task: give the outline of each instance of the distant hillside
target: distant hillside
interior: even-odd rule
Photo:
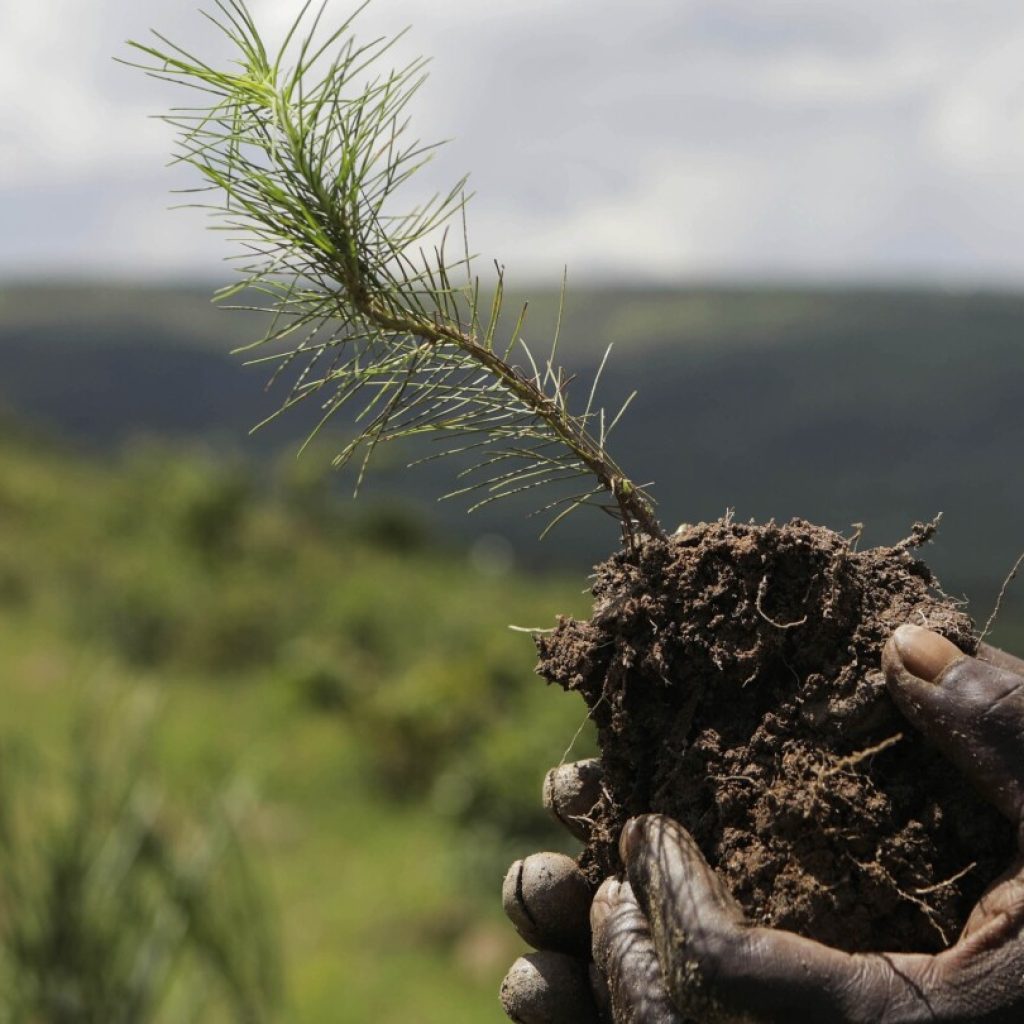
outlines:
[[[665,523],[715,517],[731,506],[742,519],[800,515],[841,528],[864,521],[867,542],[891,541],[904,534],[911,521],[946,512],[944,529],[931,557],[952,590],[969,590],[985,612],[1000,579],[1024,544],[1024,479],[1018,470],[1024,446],[1024,295],[977,293],[737,289],[625,290],[572,290],[561,348],[570,368],[589,375],[608,342],[616,342],[603,389],[610,406],[637,387],[640,393],[622,427],[614,450],[636,477],[654,479]],[[256,453],[295,444],[313,415],[295,414],[250,440],[246,431],[280,402],[280,393],[263,394],[264,369],[243,367],[227,351],[260,333],[255,316],[230,314],[210,306],[207,289],[25,288],[0,289],[0,399],[21,415],[90,446],[113,447],[142,432],[191,439]],[[581,513],[540,548],[529,540],[538,526],[509,505],[465,520],[460,505],[438,506],[438,518],[465,531],[508,535],[525,558],[585,563],[608,551],[616,542],[614,527],[601,515]],[[451,470],[440,463],[406,474],[383,471],[368,489],[399,492],[426,505],[450,486]],[[534,296],[526,335],[541,347],[553,323],[556,295]]]

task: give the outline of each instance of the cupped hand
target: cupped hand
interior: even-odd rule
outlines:
[[[646,816],[627,823],[620,844],[631,888],[618,913],[642,915],[672,1002],[686,1020],[856,1024],[909,1024],[919,1022],[1007,1024],[1024,1020],[1024,858],[1019,857],[980,899],[956,945],[938,955],[896,954],[846,954],[788,932],[762,928],[749,923],[682,827],[663,816]],[[943,638],[919,627],[903,626],[884,650],[883,663],[890,692],[903,713],[971,779],[979,791],[1020,829],[1024,797],[1024,664],[1006,655],[984,648],[979,658],[968,657]]]
[[[937,955],[843,953],[794,934],[750,924],[682,826],[654,814],[630,821],[620,841],[627,879],[606,881],[592,901],[589,918],[594,964],[585,963],[580,937],[569,951],[541,911],[522,935],[543,951],[518,961],[502,986],[503,1001],[512,1018],[527,1024],[609,1021],[648,1024],[785,1023],[790,1024],[911,1024],[918,1021],[999,1024],[1024,1020],[1024,662],[986,646],[972,659],[938,635],[914,626],[900,627],[882,655],[888,686],[898,706],[1018,829],[1022,854],[981,898],[956,945]],[[587,785],[571,784],[580,766],[567,766],[548,776],[544,800],[576,835],[583,835],[600,779],[595,765],[586,763]],[[577,909],[577,936],[588,931]]]

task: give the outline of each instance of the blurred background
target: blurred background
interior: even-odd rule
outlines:
[[[502,921],[497,894],[505,864],[530,850],[562,844],[539,810],[539,786],[547,766],[591,750],[580,703],[534,678],[531,638],[507,626],[550,627],[557,614],[587,614],[586,575],[618,542],[612,520],[584,510],[540,543],[527,506],[503,502],[467,517],[459,502],[436,503],[453,476],[443,461],[406,472],[409,452],[391,451],[353,503],[351,478],[329,471],[345,427],[295,457],[313,418],[300,410],[249,436],[284,397],[229,351],[261,334],[259,319],[210,305],[232,247],[193,210],[168,212],[168,190],[193,183],[167,162],[172,132],[150,116],[182,101],[172,88],[113,62],[151,27],[214,60],[224,52],[191,3],[42,0],[0,7],[0,859],[0,991],[10,992],[12,1021],[461,1022],[502,1019],[496,985],[521,946]],[[927,559],[982,623],[1024,544],[1024,287],[1024,12],[1016,2],[648,0],[522,0],[504,5],[376,0],[356,24],[367,39],[412,25],[394,57],[433,56],[433,75],[412,110],[417,135],[452,139],[423,177],[431,191],[471,170],[470,232],[481,270],[500,259],[516,298],[531,299],[526,337],[542,349],[555,324],[562,266],[570,268],[562,359],[587,376],[614,342],[602,392],[609,407],[638,389],[614,451],[637,480],[654,480],[662,523],[800,516],[884,544],[906,537],[914,521],[945,515]],[[1010,587],[992,638],[1024,649],[1024,600]],[[269,39],[280,38],[299,2],[252,0],[251,9]],[[334,0],[327,16],[341,20],[353,7]]]

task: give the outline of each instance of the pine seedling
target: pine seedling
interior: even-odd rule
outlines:
[[[270,56],[242,0],[218,0],[215,23],[239,52],[231,71],[219,71],[158,36],[159,46],[138,45],[150,73],[196,89],[206,105],[174,112],[166,119],[179,130],[177,159],[194,166],[219,200],[210,208],[219,226],[243,240],[242,280],[220,297],[255,296],[273,318],[254,355],[296,375],[285,408],[315,396],[323,403],[322,426],[354,399],[358,432],[337,462],[358,461],[357,483],[378,444],[433,434],[447,451],[476,455],[460,493],[482,493],[477,504],[550,484],[587,481],[548,505],[556,522],[584,503],[602,504],[620,519],[627,548],[597,568],[594,579],[595,613],[587,623],[566,619],[537,635],[541,676],[582,696],[597,729],[603,777],[581,870],[592,885],[622,869],[616,840],[629,816],[654,812],[681,821],[753,920],[786,926],[849,951],[935,949],[962,928],[972,903],[1009,857],[1013,838],[993,811],[935,761],[939,755],[907,730],[878,673],[882,644],[907,619],[941,631],[969,653],[977,648],[970,621],[911,553],[927,530],[912,543],[863,551],[832,531],[798,520],[785,525],[735,522],[731,516],[663,535],[645,489],[632,482],[608,452],[608,439],[624,409],[609,418],[595,406],[596,380],[581,411],[569,406],[570,376],[556,364],[557,332],[546,360],[533,357],[521,336],[525,309],[505,331],[501,269],[486,301],[466,243],[464,181],[420,206],[400,205],[434,148],[409,139],[407,111],[425,73],[422,60],[381,75],[391,42],[355,43],[350,20],[333,32],[320,31],[325,7],[304,6],[279,51]],[[920,808],[946,807],[958,823],[955,843],[942,816]],[[462,235],[461,256],[448,259],[450,237]],[[869,908],[855,923],[848,907]],[[978,850],[998,851],[983,864]]]
[[[502,318],[505,292],[502,267],[484,297],[467,241],[465,179],[419,205],[402,205],[410,180],[421,171],[437,147],[410,137],[408,107],[425,79],[426,60],[417,59],[396,70],[382,71],[397,38],[358,42],[351,29],[358,11],[335,30],[323,29],[326,4],[305,3],[277,51],[269,52],[243,0],[216,0],[217,16],[207,16],[238,52],[233,66],[218,70],[157,33],[157,45],[130,43],[147,58],[136,67],[194,90],[203,99],[199,108],[177,108],[163,118],[178,131],[175,161],[192,165],[215,200],[198,204],[241,243],[241,280],[217,293],[221,301],[243,297],[247,307],[271,314],[266,334],[246,348],[253,360],[272,363],[272,379],[289,372],[293,380],[281,411],[313,398],[323,407],[315,433],[353,401],[357,433],[334,460],[341,467],[355,460],[357,490],[378,444],[432,434],[441,443],[440,455],[472,453],[472,462],[448,497],[472,495],[473,509],[516,493],[557,485],[568,491],[538,510],[552,515],[547,530],[583,504],[598,503],[618,517],[627,542],[640,534],[662,536],[647,491],[630,480],[608,450],[608,440],[633,396],[612,416],[595,404],[600,369],[581,412],[569,408],[570,375],[557,364],[558,328],[546,358],[535,357],[521,335],[527,308],[521,308],[509,333]],[[452,236],[460,238],[459,257],[449,257]]]

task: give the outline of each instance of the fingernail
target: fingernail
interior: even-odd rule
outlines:
[[[952,662],[965,656],[952,642],[939,634],[916,625],[906,624],[898,628],[893,635],[895,645],[906,670],[916,677],[933,683]]]
[[[638,818],[633,818],[627,821],[620,836],[619,851],[623,863],[627,865],[636,855],[639,849],[641,841],[641,826]]]

